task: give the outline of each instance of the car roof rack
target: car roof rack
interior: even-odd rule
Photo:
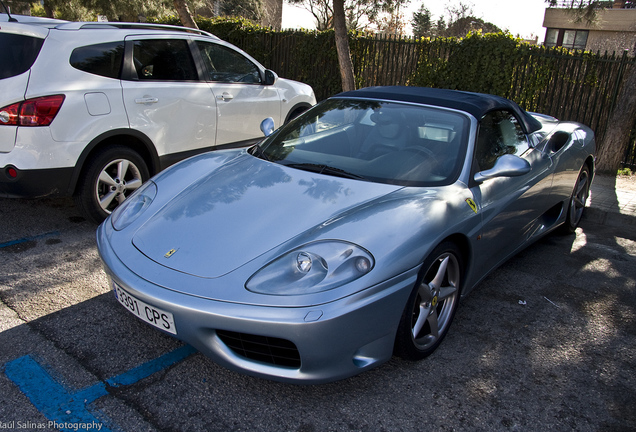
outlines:
[[[55,29],[66,30],[93,29],[114,29],[112,28],[125,29],[152,30],[166,30],[190,33],[201,35],[216,39],[220,39],[213,34],[202,30],[192,28],[173,25],[148,23],[116,22],[68,22],[56,26]]]

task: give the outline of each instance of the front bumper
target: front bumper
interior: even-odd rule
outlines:
[[[98,249],[108,275],[112,281],[142,301],[173,314],[178,338],[194,347],[220,365],[250,375],[285,382],[311,384],[325,383],[352,376],[391,359],[396,331],[404,307],[415,283],[418,269],[414,268],[383,283],[353,295],[329,303],[306,307],[282,307],[258,306],[212,300],[180,293],[155,285],[136,275],[119,260],[108,242],[102,224],[97,233]],[[288,341],[299,357],[299,365],[291,366],[249,356],[227,343],[229,334],[232,338],[237,334],[259,342],[271,340],[276,346],[281,341]]]

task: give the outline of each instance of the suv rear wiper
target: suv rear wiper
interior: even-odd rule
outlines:
[[[286,164],[286,166],[312,172],[336,176],[345,178],[361,180],[366,180],[365,176],[361,176],[344,170],[339,168],[329,166],[324,164],[306,163],[293,163],[291,164]]]

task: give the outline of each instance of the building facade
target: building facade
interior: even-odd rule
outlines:
[[[545,12],[543,25],[546,29],[545,46],[560,46],[572,49],[582,49],[592,51],[608,52],[629,50],[630,54],[636,52],[636,3],[629,1],[622,0],[605,2],[607,7],[596,11],[596,15],[591,23],[571,9],[571,1],[555,2]]]

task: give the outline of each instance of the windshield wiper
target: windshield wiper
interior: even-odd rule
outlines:
[[[252,147],[251,152],[252,155],[265,160],[270,162],[270,160],[261,147],[257,144]]]
[[[348,172],[339,168],[328,166],[329,165],[310,163],[293,163],[291,164],[286,164],[285,166],[312,172],[346,178],[352,179],[363,180],[367,179],[363,176]]]

